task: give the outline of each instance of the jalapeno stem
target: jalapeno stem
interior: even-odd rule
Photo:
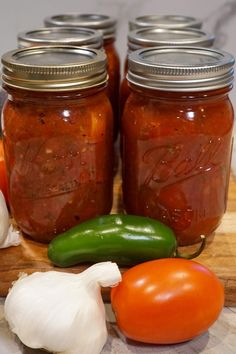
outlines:
[[[182,253],[184,254],[179,253],[178,249],[176,249],[175,258],[177,258],[192,259],[200,255],[205,247],[206,241],[206,237],[203,235],[199,236],[201,237],[201,243],[199,248],[198,249],[198,250],[191,254],[186,254]]]

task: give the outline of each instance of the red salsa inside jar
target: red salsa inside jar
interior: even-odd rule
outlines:
[[[113,108],[114,120],[114,138],[116,138],[118,134],[119,128],[119,100],[120,78],[120,60],[114,45],[114,40],[109,40],[109,39],[104,41],[104,49],[106,53],[108,61],[108,69],[107,67],[109,77],[108,88],[108,96],[110,99]]]
[[[148,216],[162,221],[168,225],[174,230],[180,245],[187,245],[197,242],[202,234],[207,236],[213,232],[219,224],[226,208],[231,156],[233,120],[233,109],[228,97],[228,92],[231,86],[232,78],[228,81],[228,86],[216,89],[206,89],[203,71],[201,84],[205,90],[187,91],[187,81],[183,91],[176,91],[155,89],[155,83],[159,88],[163,82],[155,82],[148,78],[145,84],[150,84],[153,88],[143,87],[144,83],[143,78],[136,82],[133,78],[131,62],[131,70],[128,77],[131,82],[131,93],[127,101],[122,121],[123,161],[123,192],[126,211],[129,213]],[[233,64],[233,59],[229,55],[228,71]],[[189,80],[194,78],[193,73],[189,73]],[[137,66],[137,55],[133,56]],[[212,50],[209,55],[217,55]],[[223,84],[218,77],[218,85]],[[197,48],[192,54],[199,53]],[[157,58],[159,52],[154,50]],[[220,58],[216,56],[216,64]]]
[[[19,88],[12,88],[9,83],[6,87],[9,97],[4,109],[4,140],[9,182],[10,202],[13,215],[18,225],[23,232],[40,241],[47,242],[56,235],[89,218],[110,212],[112,201],[112,146],[113,124],[111,107],[105,92],[106,73],[101,73],[100,84],[93,88],[78,87],[74,90],[45,92],[48,86],[43,88],[39,91],[32,91]],[[87,49],[78,49],[81,55],[87,55]],[[25,50],[33,57],[33,47]],[[68,84],[75,79],[68,74]],[[91,50],[92,54],[98,55],[97,51]],[[101,54],[104,65],[105,70],[104,54]],[[51,47],[47,47],[44,51],[49,52]],[[74,47],[70,47],[74,56]],[[91,65],[91,75],[94,70]]]

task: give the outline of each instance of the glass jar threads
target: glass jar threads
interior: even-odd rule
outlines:
[[[81,27],[88,28],[100,31],[103,36],[103,44],[108,60],[108,72],[109,76],[108,87],[108,93],[113,109],[114,116],[115,134],[116,137],[118,132],[119,118],[119,100],[117,99],[119,96],[120,72],[120,61],[116,50],[114,44],[115,40],[116,28],[116,20],[111,17],[106,15],[92,14],[69,13],[67,14],[56,15],[49,17],[44,20],[46,26],[54,26],[59,27],[64,26]]]
[[[101,214],[109,213],[112,205],[112,189],[113,123],[112,110],[105,91],[107,79],[106,57],[103,52],[92,49],[86,49],[70,46],[46,46],[20,49],[6,53],[2,58],[3,70],[3,81],[8,94],[8,98],[3,111],[3,131],[6,163],[8,171],[10,205],[13,216],[22,231],[37,241],[48,242],[56,235],[85,220]]]
[[[183,47],[162,47],[139,50],[130,54],[129,59],[129,69],[127,77],[131,88],[131,93],[126,103],[122,120],[123,164],[123,192],[125,207],[128,213],[153,217],[172,227],[175,232],[180,245],[187,245],[197,242],[202,234],[207,236],[213,232],[219,224],[226,208],[228,186],[229,180],[232,143],[233,111],[228,95],[232,85],[234,59],[230,54],[217,50],[205,48]]]

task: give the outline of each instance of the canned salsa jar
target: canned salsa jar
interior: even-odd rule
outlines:
[[[161,46],[188,46],[207,47],[211,47],[214,42],[214,35],[202,31],[197,29],[192,28],[174,29],[168,29],[155,27],[147,28],[140,28],[136,30],[129,32],[128,37],[128,54],[136,50],[143,48]],[[120,95],[120,112],[123,112],[124,105],[129,95],[130,91],[126,77],[125,76],[121,84]],[[126,58],[125,65],[125,75],[127,74],[128,66],[128,58]]]
[[[64,26],[79,27],[88,28],[100,31],[103,37],[103,43],[104,49],[106,53],[108,61],[108,72],[109,76],[108,87],[108,94],[113,108],[114,120],[114,134],[116,138],[118,133],[119,119],[119,102],[118,98],[119,96],[120,74],[120,62],[118,54],[114,45],[115,40],[116,28],[116,20],[111,17],[106,15],[94,14],[66,13],[68,14],[63,14],[55,15],[46,18],[44,22],[47,27],[55,26],[59,27]]]
[[[163,47],[137,50],[129,55],[129,69],[127,77],[132,91],[126,103],[122,120],[123,162],[123,194],[126,211],[131,214],[148,216],[159,220],[170,226],[175,232],[180,245],[188,245],[198,242],[201,235],[210,235],[219,224],[226,208],[232,146],[233,110],[228,94],[232,86],[234,58],[230,54],[217,50],[205,48],[183,47]]]
[[[113,121],[111,105],[105,91],[107,79],[106,64],[106,57],[103,52],[92,49],[86,49],[70,46],[46,46],[21,49],[9,52],[2,57],[4,86],[8,93],[8,99],[3,111],[3,132],[6,164],[8,172],[10,205],[13,216],[22,231],[37,241],[48,242],[56,235],[85,220],[101,214],[109,214],[112,203],[112,191]]]

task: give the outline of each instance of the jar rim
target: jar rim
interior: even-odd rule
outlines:
[[[195,28],[172,29],[168,29],[157,27],[148,27],[146,28],[140,28],[129,32],[128,37],[128,47],[130,51],[132,51],[143,48],[147,47],[166,46],[194,46],[209,47],[213,45],[215,37],[214,35]]]
[[[107,81],[108,78],[106,69],[107,65],[107,59],[104,51],[94,49],[72,46],[67,46],[63,45],[59,46],[37,46],[9,51],[2,56],[2,81],[8,86],[34,91],[68,91],[84,89],[99,86]]]
[[[134,19],[129,21],[129,30],[132,30],[140,28],[157,26],[161,28],[175,29],[186,28],[201,28],[202,26],[202,20],[196,18],[191,16],[177,15],[142,15],[144,16],[139,16]]]
[[[46,27],[70,26],[75,27],[81,27],[93,29],[97,30],[103,35],[103,39],[106,40],[115,38],[116,29],[116,25],[117,21],[112,17],[107,15],[101,14],[80,13],[74,12],[69,13],[58,14],[46,17],[44,20],[44,23]]]
[[[100,49],[102,48],[103,42],[102,34],[96,30],[91,29],[87,28],[73,27],[66,27],[46,27],[36,28],[19,33],[17,37],[18,43],[20,48],[23,48],[31,46],[62,45],[85,46],[89,48]]]
[[[233,75],[234,57],[230,54],[221,50],[201,47],[171,47],[157,47],[141,49],[131,53],[128,57],[128,65],[129,67],[127,77],[128,81],[138,86],[160,90],[169,91],[179,91],[179,92],[212,90],[232,85],[233,81]]]

